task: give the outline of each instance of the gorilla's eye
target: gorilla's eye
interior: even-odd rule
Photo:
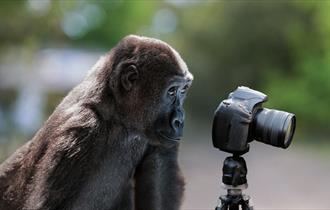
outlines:
[[[189,86],[187,85],[186,85],[181,89],[180,93],[183,94],[185,94],[187,91]]]
[[[176,87],[172,87],[168,90],[168,94],[171,96],[175,96],[176,92]]]

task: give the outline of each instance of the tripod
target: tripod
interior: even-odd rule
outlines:
[[[248,187],[246,178],[247,172],[247,167],[244,158],[236,154],[232,156],[226,158],[223,164],[223,174],[222,178],[223,186],[227,191],[227,194],[219,197],[219,203],[215,210],[240,210],[239,206],[243,210],[253,210],[253,206],[250,206],[249,201],[250,197],[241,192]]]

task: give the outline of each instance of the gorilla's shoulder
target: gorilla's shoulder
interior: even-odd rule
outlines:
[[[78,143],[78,144],[83,142],[87,143],[86,141],[93,138],[93,136],[97,135],[100,125],[98,114],[90,108],[86,106],[79,104],[74,104],[70,106],[58,106],[57,108],[45,123],[32,140],[34,145],[57,148],[60,147],[70,147]]]

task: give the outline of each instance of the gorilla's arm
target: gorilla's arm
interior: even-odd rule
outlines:
[[[150,146],[147,154],[139,166],[136,170],[135,179],[135,200],[136,210],[144,210],[148,209],[157,210],[179,210],[183,195],[184,187],[184,180],[178,165],[177,159],[178,149],[178,145],[175,145],[174,148],[163,148]]]

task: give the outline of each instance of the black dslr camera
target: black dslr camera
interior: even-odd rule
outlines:
[[[245,160],[240,156],[249,151],[249,142],[255,140],[278,147],[287,148],[290,144],[294,135],[296,120],[295,115],[287,112],[264,108],[262,107],[262,103],[267,101],[267,96],[260,92],[244,87],[238,87],[234,92],[230,93],[228,99],[222,101],[215,112],[212,131],[212,138],[214,147],[226,152],[234,154],[224,160],[222,171],[222,181],[223,187],[227,190],[227,194],[219,197],[219,202],[215,210],[236,210],[240,209],[247,210],[253,210],[254,208],[249,201],[250,197],[241,192],[247,188],[247,166]]]
[[[267,96],[260,92],[244,87],[238,87],[234,92],[230,93],[228,99],[222,101],[216,110],[213,123],[212,136],[214,147],[226,152],[240,155],[249,151],[249,142],[255,140],[278,147],[286,148],[290,145],[295,129],[296,120],[295,115],[287,112],[272,109],[262,108],[262,103],[267,101]]]

